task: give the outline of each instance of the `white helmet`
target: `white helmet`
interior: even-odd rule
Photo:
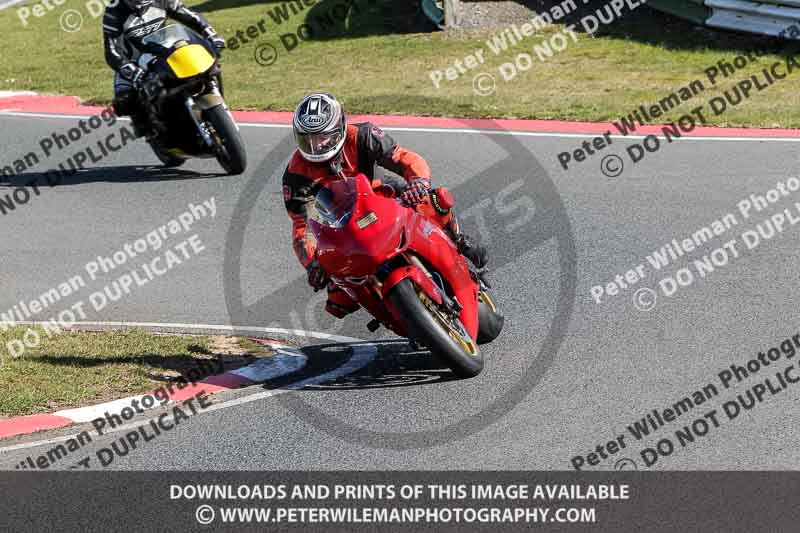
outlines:
[[[304,158],[310,162],[317,163],[327,162],[339,154],[346,140],[346,118],[341,104],[331,95],[327,93],[317,93],[305,97],[299,104],[294,112],[293,127],[296,142],[299,150]]]

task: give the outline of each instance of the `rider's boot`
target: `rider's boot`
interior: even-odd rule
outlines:
[[[488,261],[488,249],[468,236],[462,233],[457,236],[455,241],[459,252],[465,257],[472,262],[476,268],[481,269],[485,267]]]
[[[460,254],[467,258],[476,268],[481,269],[485,267],[488,261],[488,250],[482,245],[474,239],[467,235],[461,232],[457,219],[454,213],[451,219],[447,226],[447,229],[454,241]]]
[[[360,304],[354,300],[342,289],[335,286],[329,285],[328,291],[328,295],[325,308],[327,312],[337,318],[341,319],[354,312],[360,308]]]
[[[455,201],[452,195],[447,188],[441,187],[432,191],[430,196],[432,211],[429,215],[447,230],[461,255],[467,258],[476,268],[481,269],[485,267],[488,261],[488,250],[474,239],[462,233],[454,211]]]
[[[130,116],[132,129],[136,138],[143,137],[150,133],[150,129],[146,111],[142,107],[139,101],[136,92],[132,90],[128,90],[117,94],[116,93],[112,102],[112,107],[115,113],[119,117]]]

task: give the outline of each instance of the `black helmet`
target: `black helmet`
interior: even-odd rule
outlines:
[[[153,5],[153,0],[123,0],[127,7],[141,16],[145,11]]]
[[[299,104],[294,112],[293,127],[296,142],[299,150],[304,158],[310,162],[317,163],[327,162],[337,156],[341,151],[346,139],[346,118],[342,106],[335,97],[327,93],[317,93],[305,97]]]

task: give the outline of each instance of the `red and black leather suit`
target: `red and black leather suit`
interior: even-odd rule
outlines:
[[[405,181],[388,177],[381,180],[383,184],[391,186],[398,192],[414,179],[430,180],[431,174],[429,166],[421,156],[400,146],[384,131],[370,123],[347,125],[345,143],[339,156],[338,161],[345,176],[353,176],[362,173],[374,181],[374,168],[376,164],[403,177]],[[292,221],[293,248],[301,264],[307,268],[315,258],[315,245],[313,237],[309,240],[307,230],[307,210],[319,187],[331,180],[337,179],[333,173],[331,163],[310,163],[296,150],[289,163],[283,177],[283,193],[286,208]],[[329,286],[328,299],[325,310],[340,318],[358,309],[358,305],[342,290]]]

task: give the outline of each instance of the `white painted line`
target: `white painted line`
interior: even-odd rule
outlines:
[[[271,123],[262,123],[242,122],[238,122],[239,126],[259,128],[276,129],[289,129],[293,128],[291,124]]]
[[[174,324],[133,322],[76,322],[75,326],[124,327],[142,327],[198,330],[245,331],[306,337],[310,337],[337,342],[360,342],[361,339],[300,330],[291,330],[279,328],[268,328],[249,326],[242,327],[221,325]],[[262,382],[295,372],[303,368],[307,363],[307,357],[300,351],[277,344],[270,343],[279,354],[269,358],[261,359],[253,364],[230,372],[256,383]],[[91,406],[58,411],[51,414],[69,419],[76,423],[90,422],[109,413],[119,415],[124,408],[130,407],[134,400],[140,402],[145,395],[137,395]],[[42,325],[46,322],[28,321],[20,321],[15,324],[32,325]],[[164,406],[158,404],[146,410],[156,409]]]
[[[377,347],[372,344],[360,344],[352,347],[352,356],[345,364],[340,367],[320,376],[313,376],[302,381],[290,385],[285,388],[266,391],[219,403],[195,414],[189,413],[185,414],[192,416],[237,406],[284,394],[309,385],[330,381],[356,371],[372,362],[377,354]],[[78,433],[0,448],[0,453],[31,448],[63,442],[77,437]],[[142,425],[141,420],[105,431],[104,435],[127,431],[137,428]],[[204,326],[195,326],[199,329],[209,329]]]
[[[36,447],[38,446],[56,443],[63,442],[77,437],[80,434],[70,434],[72,435],[67,435],[44,440],[21,444],[0,448],[0,453],[5,452],[13,451],[19,449],[24,449]],[[107,432],[112,433],[113,429]]]
[[[3,115],[20,117],[31,118],[39,118],[56,119],[60,118],[67,119],[86,119],[88,115],[55,114],[41,113],[35,113],[20,111],[1,111],[0,114]],[[129,117],[116,117],[118,121],[130,121]]]
[[[465,128],[459,129],[412,127],[383,127],[384,130],[391,131],[427,133],[447,133],[493,135],[507,135],[519,137],[566,138],[594,138],[602,135],[597,133],[580,133],[534,132],[505,130],[471,129]],[[680,141],[707,141],[730,142],[775,142],[800,143],[800,137],[729,137],[707,136],[684,136],[676,139]],[[60,118],[69,119],[85,119],[87,115],[73,115],[15,112],[8,112],[0,111],[0,115],[11,116],[56,119]],[[238,126],[245,127],[276,129],[290,129],[292,124],[277,124],[240,122]],[[627,139],[640,140],[644,139],[649,135],[627,135],[613,134],[609,136],[614,139]],[[118,118],[118,120],[130,120],[126,118]]]
[[[602,135],[595,133],[578,133],[536,132],[505,130],[479,129],[461,129],[387,126],[381,128],[388,131],[435,133],[449,133],[495,135],[508,135],[520,137],[571,138],[594,138]],[[800,142],[800,137],[729,137],[707,136],[684,136],[676,139],[691,141],[739,141]],[[291,128],[292,126],[288,124],[239,123],[240,126],[263,128]],[[644,139],[649,135],[629,135],[613,134],[609,136],[614,139],[633,139],[640,140]]]
[[[91,422],[93,420],[104,417],[106,413],[115,414],[119,415],[123,408],[130,408],[134,400],[140,402],[145,395],[138,395],[91,406],[58,411],[52,414],[57,416],[61,416],[72,420],[77,423]]]
[[[22,96],[36,96],[38,93],[31,91],[0,91],[0,98],[8,98]],[[25,1],[26,0],[13,0],[4,4],[0,4],[0,10],[4,9],[5,7],[9,7],[18,3]]]
[[[313,338],[345,343],[363,342],[363,339],[311,331],[279,328],[270,328],[254,326],[213,325],[174,323],[130,322],[105,321],[91,322],[74,322],[75,326],[127,327],[162,328],[198,330],[213,330],[235,332],[233,331],[251,332],[284,335],[306,338]],[[37,321],[28,321],[6,322],[0,321],[0,324],[5,324],[12,326],[16,324],[29,325],[45,325],[49,322]]]
[[[522,132],[498,130],[491,130],[479,129],[475,130],[467,129],[450,130],[431,128],[416,128],[388,127],[383,129],[394,131],[423,132],[428,132],[435,133],[440,132],[463,133],[469,133],[485,135],[507,135],[523,137],[579,138],[593,138],[598,137],[602,134],[590,133],[558,133],[536,132]],[[758,142],[762,141],[773,142],[800,142],[800,138],[784,137],[727,137],[705,136],[685,136],[677,139],[681,141],[735,141]],[[649,135],[629,135],[627,136],[614,134],[609,137],[616,139],[635,139],[640,140],[644,139]]]
[[[278,342],[271,341],[264,343],[264,344],[276,350],[282,348],[287,348],[289,347],[285,344],[281,343]]]
[[[230,374],[234,374],[247,379],[255,383],[261,383],[281,376],[290,374],[299,370],[306,366],[308,357],[298,350],[288,350],[280,348],[275,355],[268,357],[262,358],[250,365],[230,372]]]
[[[343,365],[327,373],[320,376],[314,376],[288,386],[287,389],[293,390],[302,388],[306,386],[331,381],[350,374],[366,366],[374,359],[377,354],[377,348],[372,344],[359,344],[351,347],[353,353],[350,359]]]
[[[213,405],[201,412],[212,412],[220,409],[237,406],[286,393],[310,384],[328,381],[355,371],[369,364],[377,354],[377,348],[372,344],[362,344],[352,347],[353,354],[349,360],[339,368],[320,376],[316,376],[288,386],[285,388],[262,392]],[[75,326],[136,327],[148,327],[193,330],[242,331],[279,334],[349,343],[354,342],[364,342],[360,339],[317,332],[276,328],[267,328],[255,326],[208,325],[174,323],[116,322],[77,322]],[[0,448],[0,453],[62,442],[77,437],[78,433],[44,440],[31,442]],[[139,427],[142,422],[133,422],[105,432],[107,434],[130,430]],[[17,324],[40,325],[44,322],[26,321]]]
[[[252,364],[224,374],[234,374],[249,380],[255,384],[263,382],[298,371],[306,365],[307,357],[298,350],[279,348],[276,355],[258,360]],[[98,418],[103,418],[108,414],[120,416],[125,408],[131,408],[134,401],[138,403],[141,410],[154,410],[176,402],[171,399],[165,404],[156,401],[150,408],[141,405],[144,395],[136,395],[91,406],[64,410],[53,413],[53,415],[67,418],[76,423],[90,422]]]

